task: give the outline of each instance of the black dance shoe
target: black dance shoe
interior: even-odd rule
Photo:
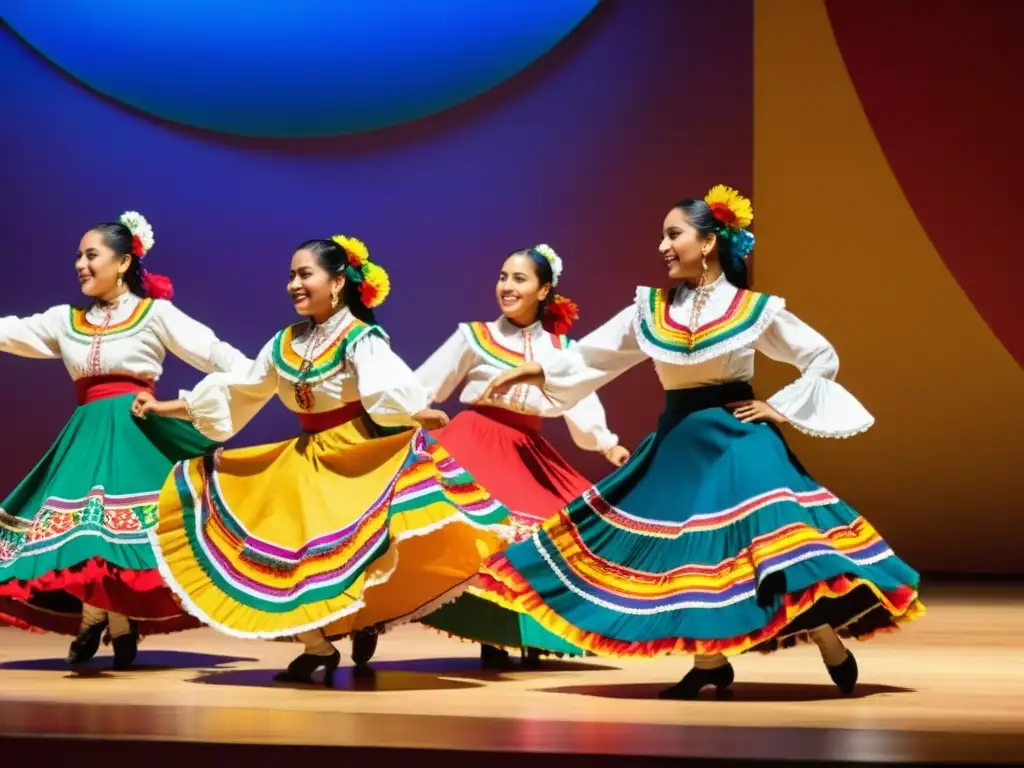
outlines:
[[[334,674],[340,662],[340,652],[335,648],[330,656],[313,655],[304,653],[296,658],[288,665],[287,670],[276,674],[273,680],[281,682],[313,683],[312,675],[323,666],[324,672],[324,686],[331,689],[334,685]]]
[[[859,674],[858,666],[853,653],[848,650],[846,659],[839,664],[833,667],[827,667],[830,676],[832,680],[839,689],[843,695],[851,695],[858,680]]]
[[[139,636],[137,622],[130,621],[130,633],[111,639],[114,657],[113,669],[117,671],[124,671],[132,668],[137,655]]]
[[[78,636],[71,642],[66,659],[67,663],[72,666],[86,663],[93,658],[99,649],[103,633],[107,625],[107,620],[91,626],[80,632]]]
[[[693,668],[675,685],[658,693],[658,697],[664,699],[687,700],[696,699],[702,689],[708,686],[715,686],[718,698],[726,698],[731,695],[730,687],[734,681],[734,670],[730,663],[710,669]]]
[[[542,665],[542,653],[539,648],[528,647],[523,650],[521,665],[525,669],[539,669]]]
[[[351,658],[354,664],[358,668],[362,668],[367,666],[374,656],[377,648],[378,640],[378,632],[372,628],[367,628],[355,632],[352,637],[352,643]]]
[[[510,655],[506,650],[490,645],[482,644],[480,653],[481,665],[483,669],[506,669],[511,667]]]

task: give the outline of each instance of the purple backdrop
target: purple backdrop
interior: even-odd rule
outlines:
[[[9,258],[7,276],[0,284],[0,314],[29,314],[79,297],[72,264],[78,239],[88,227],[131,208],[143,212],[154,226],[157,243],[146,266],[175,280],[177,305],[250,355],[294,317],[284,290],[291,251],[300,240],[340,233],[361,237],[392,276],[393,293],[378,315],[399,353],[415,368],[462,321],[497,317],[492,285],[505,252],[544,241],[558,249],[567,266],[560,290],[580,303],[582,317],[573,335],[589,331],[631,300],[635,284],[664,280],[656,249],[662,215],[676,197],[699,194],[718,181],[750,191],[752,180],[752,0],[724,0],[715,4],[680,0],[614,0],[602,4],[571,37],[520,75],[467,104],[431,118],[370,134],[301,142],[237,139],[166,124],[108,101],[59,73],[5,29],[0,30],[0,84],[5,120],[0,121],[7,197],[0,213]],[[14,487],[55,437],[74,405],[64,366],[4,356],[0,383],[7,448],[0,470],[0,495]],[[651,427],[661,401],[650,366],[642,366],[602,392],[611,425],[631,447]],[[295,431],[294,419],[276,402],[233,442],[247,444],[285,437]],[[585,472],[596,477],[608,469],[604,460],[574,449],[561,422],[546,426],[547,433]],[[173,359],[159,388],[165,397],[195,382],[198,374]]]

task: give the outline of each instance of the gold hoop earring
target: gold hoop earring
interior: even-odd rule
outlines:
[[[119,277],[118,277],[117,281],[117,285],[118,287],[122,287],[123,285],[123,278]]]

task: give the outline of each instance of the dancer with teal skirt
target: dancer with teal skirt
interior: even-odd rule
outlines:
[[[170,303],[174,291],[169,280],[140,266],[154,244],[152,227],[138,212],[127,212],[117,221],[96,226],[82,237],[74,265],[87,303],[79,308],[63,304],[31,317],[0,317],[0,351],[30,358],[62,360],[74,381],[78,405],[59,437],[29,474],[0,505],[0,620],[24,629],[74,635],[66,661],[73,665],[88,661],[98,650],[105,627],[113,645],[115,669],[127,669],[135,659],[138,636],[194,628],[201,625],[178,605],[163,582],[146,532],[156,524],[159,492],[175,461],[211,452],[215,445],[184,421],[156,418],[141,420],[132,408],[136,393],[153,390],[168,351],[203,372],[248,370],[252,361]]]
[[[582,494],[529,538],[492,557],[482,570],[477,593],[503,607],[521,610],[570,642],[600,655],[641,657],[677,653],[694,654],[694,667],[661,697],[690,700],[708,685],[726,694],[735,676],[729,657],[751,650],[767,652],[808,640],[818,645],[830,677],[843,693],[852,693],[858,677],[857,662],[839,637],[863,639],[923,615],[918,574],[899,558],[868,521],[809,475],[785,444],[778,425],[787,424],[816,437],[846,438],[869,429],[874,419],[836,380],[839,359],[828,341],[785,309],[783,298],[749,290],[745,259],[753,247],[751,202],[720,184],[703,199],[682,199],[665,217],[660,251],[675,289],[637,288],[636,302],[568,350],[501,375],[490,386],[487,396],[497,396],[514,385],[538,385],[552,402],[566,408],[640,362],[651,358],[665,392],[665,407],[655,431],[643,441],[627,464]],[[802,376],[767,401],[757,400],[749,383],[756,351],[799,368]]]
[[[520,539],[529,536],[539,525],[591,485],[540,433],[543,418],[555,410],[535,388],[517,387],[509,396],[488,402],[480,398],[491,379],[525,361],[541,360],[572,343],[566,336],[578,314],[575,303],[555,292],[563,271],[563,261],[548,244],[512,252],[502,263],[495,290],[501,315],[496,321],[463,323],[416,372],[436,403],[445,401],[461,386],[461,402],[470,406],[433,435],[495,497],[510,509],[510,519]],[[542,652],[581,656],[584,652],[526,615],[503,609],[468,592],[421,620],[423,624],[465,639],[482,643],[481,662],[487,668],[501,668],[509,663],[507,647],[522,648],[525,666],[536,666]],[[621,466],[630,456],[607,426],[604,409],[596,394],[591,394],[562,414],[575,444],[585,450],[601,452],[613,465]]]

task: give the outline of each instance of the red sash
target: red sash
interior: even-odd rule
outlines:
[[[154,387],[152,381],[125,375],[100,375],[78,379],[74,382],[77,404],[80,406],[108,398],[129,394],[136,394],[143,391],[154,392]]]

